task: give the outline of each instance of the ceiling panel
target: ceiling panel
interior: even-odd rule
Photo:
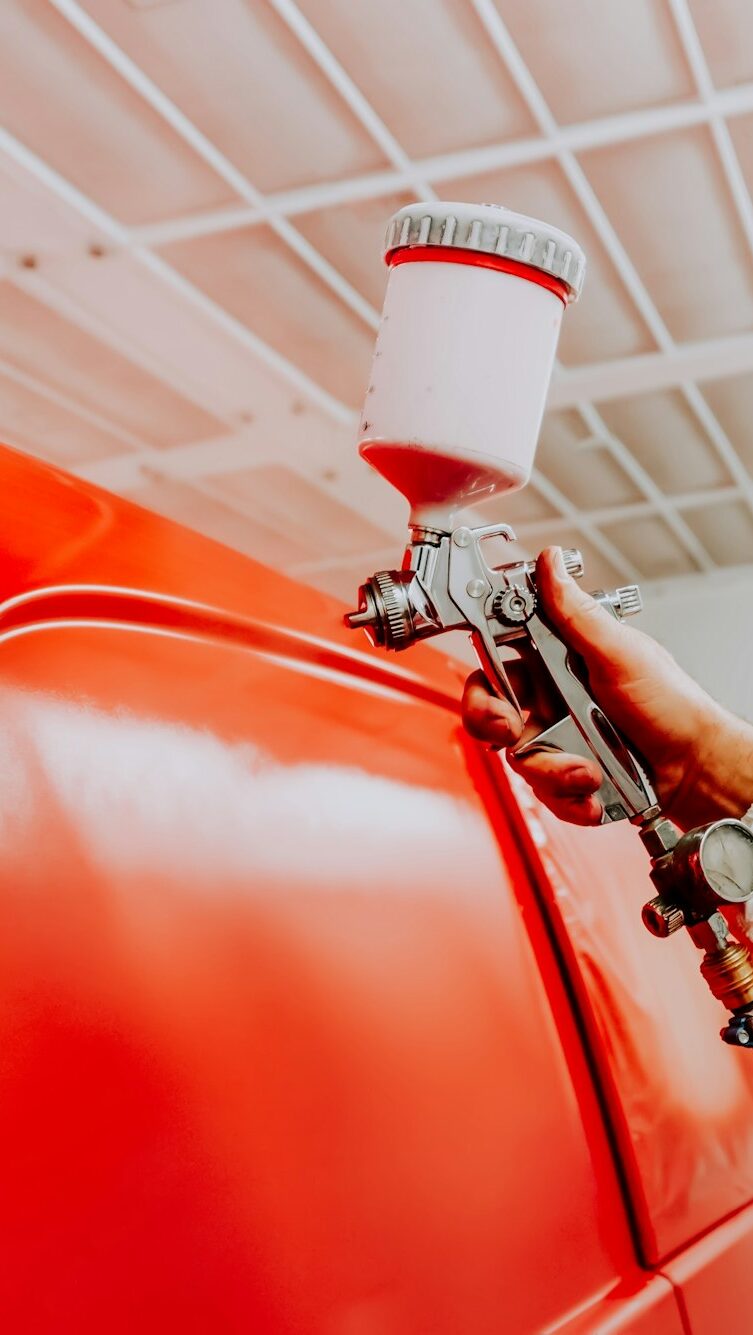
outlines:
[[[563,364],[569,365],[650,351],[655,345],[585,212],[574,195],[560,167],[550,162],[441,183],[436,187],[440,197],[479,202],[492,202],[544,220],[557,218],[557,224],[578,240],[587,254],[587,273],[583,293],[577,304],[569,308],[563,322],[559,353]]]
[[[643,517],[623,520],[605,525],[603,529],[605,534],[629,559],[644,578],[663,578],[693,573],[697,567],[682,545],[662,519]]]
[[[721,565],[735,565],[753,561],[753,514],[750,508],[741,502],[734,502],[696,508],[687,511],[685,517],[687,524],[699,539],[714,561]]]
[[[598,196],[674,339],[681,340],[703,339],[753,328],[753,260],[730,204],[730,194],[710,136],[707,130],[698,129],[631,142],[584,154],[582,160]]]
[[[588,443],[592,436],[578,412],[549,413],[545,419],[540,436],[535,465],[580,509],[587,510],[642,500],[642,494],[615,458],[604,448]]]
[[[4,0],[0,5],[0,50],[2,54],[2,77],[0,81],[0,122],[28,148],[113,215],[127,223],[138,223],[219,205],[235,198],[231,190],[44,0]]]
[[[40,183],[32,180],[22,168],[5,160],[0,160],[0,256],[12,263],[42,253],[49,256],[79,256],[85,254],[91,245],[101,243],[102,235],[88,220],[78,216],[60,202],[50,198],[48,190]]]
[[[26,292],[7,282],[0,284],[0,356],[22,372],[35,377],[42,371],[44,380],[52,387],[131,433],[142,442],[159,448],[180,445],[216,435],[223,429],[220,422],[198,406],[187,401],[159,379],[136,366],[44,305]]]
[[[255,227],[179,242],[160,248],[165,259],[277,350],[343,402],[360,407],[365,390],[373,347],[374,335],[269,228]]]
[[[383,529],[369,523],[322,489],[303,478],[294,469],[280,465],[270,465],[225,474],[212,482],[212,494],[242,508],[252,524],[273,528],[287,542],[290,538],[305,554],[299,558],[306,562],[345,555],[356,550],[374,550],[394,546],[394,538]],[[305,528],[300,525],[300,517],[305,514],[308,518]],[[289,551],[285,563],[292,564],[294,557]]]
[[[172,520],[185,525],[248,556],[282,568],[290,559],[302,561],[307,558],[307,548],[295,534],[282,536],[271,524],[252,523],[242,511],[226,501],[205,493],[189,483],[157,474],[142,486],[128,491],[129,499]]]
[[[404,149],[415,158],[534,133],[535,125],[513,82],[484,38],[483,31],[469,0],[379,0],[378,4],[355,3],[351,0],[302,0],[300,7]]]
[[[701,387],[704,396],[748,471],[753,475],[753,433],[750,426],[753,421],[753,373],[711,382],[704,382]]]
[[[83,7],[176,105],[257,188],[268,191],[385,166],[384,156],[266,0],[176,0],[146,8],[135,8],[119,0],[87,0]]]
[[[317,250],[344,275],[347,279],[377,310],[381,308],[387,277],[387,269],[383,259],[383,252],[387,221],[393,212],[412,200],[413,195],[403,194],[352,203],[348,205],[295,216],[296,227]]]
[[[168,284],[155,282],[154,273],[127,252],[112,249],[96,256],[43,259],[38,272],[46,290],[69,300],[83,316],[135,351],[176,386],[182,385],[201,401],[232,419],[238,425],[243,425],[263,414],[270,423],[287,414],[291,403],[299,399],[299,392],[280,376],[276,376],[202,309],[188,305],[180,292]]]
[[[525,5],[495,0],[496,7],[558,121],[566,123],[674,101],[693,95],[695,89],[665,0],[581,0],[576,4],[563,4],[561,0],[526,0]]]
[[[729,122],[729,134],[748,192],[753,188],[753,115],[745,115],[731,118]]]
[[[508,493],[501,497],[495,497],[474,507],[474,515],[478,515],[478,523],[504,522],[509,523],[514,529],[517,525],[553,519],[558,511],[532,486],[528,486],[519,491]]]
[[[69,467],[89,463],[95,460],[115,457],[123,453],[123,443],[105,430],[91,424],[59,402],[50,399],[3,373],[0,368],[0,440],[60,465]]]
[[[715,86],[722,88],[753,79],[753,6],[746,0],[689,0],[689,6],[698,31]]]
[[[583,556],[584,566],[583,584],[587,589],[613,588],[625,583],[622,571],[609,560],[590,540],[581,530],[558,522],[553,528],[551,535],[545,533],[532,544],[523,540],[523,546],[528,548],[529,555],[533,555],[548,545],[558,545],[564,548],[578,548]]]
[[[599,410],[607,427],[628,449],[662,490],[669,494],[677,494],[730,484],[731,477],[698,420],[679,391],[658,391],[601,404]]]

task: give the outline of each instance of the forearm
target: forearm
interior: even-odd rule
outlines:
[[[729,713],[720,706],[715,706],[703,721],[698,733],[697,750],[690,759],[677,791],[670,804],[675,819],[686,829],[726,816],[740,818],[753,803],[753,726]]]

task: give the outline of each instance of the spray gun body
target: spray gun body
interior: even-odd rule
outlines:
[[[746,947],[729,939],[722,910],[745,902],[753,893],[753,834],[739,821],[724,819],[684,835],[663,815],[645,766],[594,700],[583,667],[546,619],[539,604],[534,564],[523,560],[492,567],[484,560],[483,543],[490,538],[514,539],[510,526],[498,525],[473,528],[463,525],[449,531],[415,527],[400,570],[376,572],[359,590],[359,609],[345,617],[349,628],[365,630],[374,643],[395,652],[450,630],[468,631],[484,673],[497,692],[521,712],[505,666],[516,650],[547,686],[553,719],[536,735],[514,748],[519,756],[544,748],[596,758],[604,777],[598,793],[605,823],[627,819],[636,825],[651,860],[651,876],[658,893],[643,909],[643,923],[655,936],[667,937],[684,925],[704,955],[700,969],[713,994],[733,1013],[721,1036],[734,1046],[753,1046],[753,961]],[[593,594],[609,614],[620,620],[641,610],[640,592],[634,584],[611,592],[598,591]],[[584,572],[580,553],[570,549],[563,554],[570,574],[579,579]]]
[[[508,525],[477,527],[459,526],[450,532],[416,529],[400,571],[379,571],[360,589],[359,610],[348,617],[348,626],[365,628],[375,642],[394,651],[449,630],[468,630],[482,668],[497,691],[521,712],[505,667],[504,649],[534,651],[539,671],[547,677],[555,716],[546,729],[520,747],[518,753],[544,748],[595,757],[605,777],[599,793],[606,821],[639,817],[656,805],[656,798],[644,769],[593,699],[572,655],[544,618],[539,605],[533,564],[521,560],[491,568],[484,558],[483,545],[489,538],[515,539]],[[620,619],[641,609],[640,593],[635,585],[609,593],[599,592],[595,595],[612,615]],[[584,570],[579,552],[567,551],[564,558],[571,574],[580,577]]]

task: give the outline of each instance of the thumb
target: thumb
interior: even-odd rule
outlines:
[[[626,643],[626,628],[592,597],[579,586],[566,570],[561,549],[556,546],[544,550],[538,558],[536,568],[537,585],[547,617],[559,632],[567,645],[589,662],[611,662],[624,656],[629,647]]]

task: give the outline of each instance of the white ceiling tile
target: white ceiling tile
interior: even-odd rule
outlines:
[[[387,196],[296,216],[295,226],[317,250],[346,277],[349,282],[379,310],[382,305],[387,277],[387,268],[382,257],[387,223],[392,213],[414,198],[409,194]]]
[[[503,494],[474,507],[475,522],[489,524],[496,522],[509,523],[514,529],[516,525],[534,522],[556,517],[557,511],[533,486],[527,486],[521,490]]]
[[[556,118],[564,123],[670,102],[694,95],[694,88],[665,0],[582,0],[564,5],[561,0],[527,0],[524,5],[495,0],[498,10]]]
[[[254,0],[187,0],[134,10],[118,0],[85,0],[84,8],[153,81],[259,190],[272,191],[385,166],[384,156],[270,5]]]
[[[0,155],[0,197],[2,201],[0,212],[0,254],[13,264],[29,257],[80,256],[86,253],[88,247],[101,241],[100,233],[91,224],[58,201],[51,199],[48,191],[39,183],[34,181],[17,165],[5,160]]]
[[[70,467],[120,455],[124,448],[119,440],[72,412],[6,375],[0,371],[0,438],[3,442],[26,450],[52,463]]]
[[[282,568],[293,552],[297,559],[304,559],[306,550],[294,535],[283,536],[274,527],[251,521],[232,505],[202,492],[199,487],[173,478],[156,476],[143,486],[129,491],[128,496],[134,502],[195,530],[250,557]]]
[[[481,203],[492,202],[541,219],[567,231],[582,245],[587,257],[586,279],[582,296],[564,315],[558,355],[566,366],[652,350],[655,345],[585,212],[574,195],[558,164],[543,163],[448,182],[437,186],[439,196]]]
[[[753,114],[730,118],[728,125],[732,145],[749,192],[753,189]]]
[[[160,248],[164,258],[272,346],[344,403],[360,407],[365,391],[375,336],[271,230],[265,227],[255,227],[179,242]]]
[[[267,423],[288,412],[300,393],[259,360],[198,307],[188,304],[182,295],[168,285],[155,280],[155,275],[126,251],[106,251],[102,256],[54,260],[40,265],[39,276],[56,291],[70,298],[86,316],[91,316],[125,345],[137,349],[147,362],[175,384],[192,390],[209,409],[234,416],[239,426],[262,415]]]
[[[640,140],[587,153],[581,159],[598,196],[674,338],[678,340],[704,339],[753,327],[753,261],[731,207],[729,191],[708,131],[698,129]]]
[[[235,198],[232,191],[69,25],[45,0],[4,0],[0,7],[0,47],[3,53],[3,71],[0,83],[0,122],[26,146],[104,208],[126,223],[144,222],[223,204]]]
[[[551,531],[536,536],[535,540],[523,537],[520,544],[528,558],[533,559],[546,547],[551,545],[578,549],[583,557],[584,565],[583,587],[589,590],[612,588],[625,583],[622,572],[608,560],[596,546],[583,534],[577,529],[568,525],[567,520],[553,521]]]
[[[618,462],[606,449],[592,445],[582,445],[592,436],[577,411],[549,413],[544,419],[536,455],[536,465],[577,508],[587,510],[642,500],[641,493]]]
[[[748,0],[689,0],[689,6],[715,86],[722,88],[753,79],[753,7]]]
[[[753,434],[750,427],[753,420],[753,373],[700,384],[701,391],[749,472],[753,475]]]
[[[696,417],[679,391],[662,391],[600,404],[599,411],[607,427],[628,449],[665,493],[676,494],[730,484],[731,478]]]
[[[661,518],[635,518],[604,525],[602,531],[617,548],[625,554],[644,578],[659,578],[691,573],[697,568],[685,549]]]
[[[377,3],[355,3],[351,0],[299,0],[299,6],[401,145],[411,156],[418,157],[522,136],[535,132],[535,125],[511,79],[493,51],[468,0],[382,0]]]
[[[292,468],[281,465],[268,465],[226,474],[211,481],[212,494],[226,499],[249,515],[249,522],[271,528],[306,554],[298,559],[309,561],[341,556],[357,550],[368,551],[390,546],[394,541],[389,533],[365,520],[324,490],[304,478]],[[300,522],[305,515],[305,526]],[[294,560],[290,555],[288,565]]]
[[[39,379],[137,437],[145,444],[167,447],[215,436],[223,428],[217,419],[129,361],[13,285],[3,282],[0,286],[0,356],[24,373]]]
[[[740,502],[731,502],[717,505],[690,509],[685,514],[685,520],[716,563],[720,565],[733,565],[753,562],[753,515],[749,507]]]

